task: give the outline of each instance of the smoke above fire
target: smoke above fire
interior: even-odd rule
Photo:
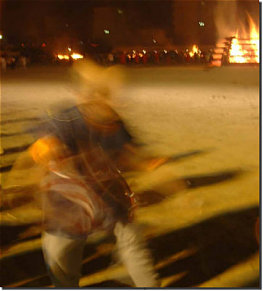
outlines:
[[[249,3],[245,2],[243,3],[235,1],[218,1],[215,7],[214,14],[215,23],[217,30],[217,38],[218,36],[216,47],[213,56],[213,65],[220,66],[224,63],[242,63],[259,64],[259,29],[258,25],[259,15],[259,7],[256,1],[252,0]]]
[[[237,2],[235,1],[217,1],[214,11],[214,17],[215,23],[217,30],[217,35],[218,39],[220,39],[233,36],[236,32],[238,24],[238,11]]]
[[[220,1],[217,1],[214,7],[214,20],[217,32],[217,41],[227,38],[225,37],[232,37],[237,36],[240,38],[247,38],[251,37],[251,30],[258,31],[259,15],[259,5],[257,0],[246,1],[242,2],[237,0],[224,0]]]

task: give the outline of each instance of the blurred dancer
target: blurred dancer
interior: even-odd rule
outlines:
[[[45,229],[42,238],[43,253],[51,279],[56,287],[78,287],[81,270],[82,255],[87,237],[91,232],[101,229],[115,233],[116,243],[120,260],[126,267],[128,272],[136,287],[158,287],[157,275],[154,270],[150,253],[145,247],[145,243],[136,230],[136,226],[132,223],[133,211],[135,205],[134,195],[114,162],[114,157],[125,145],[130,143],[131,137],[125,128],[117,113],[105,102],[105,98],[108,93],[107,89],[98,87],[91,93],[92,97],[87,102],[51,115],[49,125],[41,137],[31,146],[30,151],[32,158],[46,170],[40,186],[42,195],[40,201],[44,216],[43,220]]]

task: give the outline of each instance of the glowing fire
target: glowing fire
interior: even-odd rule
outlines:
[[[232,40],[231,46],[229,54],[229,62],[232,63],[259,63],[259,33],[257,28],[249,14],[248,16],[249,23],[250,29],[250,31],[248,35],[242,33],[242,36],[238,31],[235,36]]]
[[[79,59],[83,59],[83,55],[77,53],[73,53],[72,55],[71,53],[71,58],[75,60]]]
[[[58,54],[57,57],[59,60],[65,60],[63,59],[68,60],[69,60],[69,56],[67,55]]]
[[[193,45],[192,50],[193,51],[189,52],[190,57],[192,57],[196,54],[200,53],[199,49],[197,45]]]
[[[71,57],[74,60],[83,59],[84,57],[83,55],[76,53],[72,52],[70,55],[66,54],[65,55],[63,54],[57,54],[56,57],[60,60],[65,60],[69,61]]]
[[[232,41],[230,52],[229,61],[231,63],[246,63],[246,59],[244,55],[245,53],[242,48],[243,47],[239,44],[239,40],[236,38],[235,37]]]

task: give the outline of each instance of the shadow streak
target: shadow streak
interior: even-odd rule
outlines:
[[[241,170],[229,170],[231,171],[226,171],[215,173],[202,175],[198,176],[186,177],[183,179],[185,180],[187,184],[187,188],[195,188],[203,186],[207,186],[218,183],[222,182],[236,178],[245,172]]]
[[[169,196],[174,194],[182,190],[195,188],[207,186],[228,181],[237,178],[245,172],[241,170],[232,170],[230,171],[226,171],[197,176],[187,177],[169,182],[167,182],[162,185],[158,185],[157,189],[149,190],[140,193],[136,196],[140,207],[145,207],[154,204],[159,203],[165,199]]]
[[[182,251],[193,248],[197,251],[184,257],[172,260],[158,269],[159,274],[161,279],[187,271],[187,274],[182,278],[169,284],[168,288],[187,288],[196,286],[220,274],[229,268],[245,260],[258,251],[258,246],[255,235],[255,223],[259,214],[259,207],[255,207],[247,209],[223,214],[179,230],[170,232],[148,240],[148,246],[152,253],[155,265],[168,259]],[[42,253],[41,250],[21,255],[5,260],[0,261],[1,265],[1,286],[11,284],[23,280],[30,280],[19,287],[41,287],[50,285],[50,281],[47,275]],[[91,260],[83,265],[82,273],[86,276],[111,267],[113,257],[109,254],[100,256]],[[95,287],[124,287],[123,283],[113,280],[107,280],[100,283],[86,286],[90,288]],[[97,243],[91,243],[85,248],[84,257],[92,257],[97,251]],[[107,243],[111,244],[115,242],[114,235],[105,238],[100,244]],[[258,287],[259,280],[255,280],[242,287]],[[38,276],[40,276],[39,279],[32,279]]]
[[[185,153],[178,154],[170,157],[168,161],[169,162],[175,162],[185,158],[191,157],[193,156],[202,154],[207,153],[210,151],[208,150],[192,150],[194,151],[190,151]]]
[[[212,218],[192,226],[157,237],[149,241],[149,245],[154,255],[156,262],[161,261],[168,258],[174,254],[189,248],[196,248],[197,252],[189,257],[183,258],[171,263],[159,270],[160,277],[167,277],[185,271],[189,272],[184,277],[177,281],[170,283],[169,287],[189,287],[196,286],[218,275],[227,269],[241,262],[257,252],[258,248],[255,231],[255,223],[259,213],[259,207],[254,207],[249,209],[223,214]],[[244,287],[252,287],[250,286],[241,286]]]

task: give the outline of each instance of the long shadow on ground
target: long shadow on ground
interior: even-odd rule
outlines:
[[[206,281],[223,272],[230,267],[243,261],[259,250],[255,235],[255,223],[259,213],[258,206],[240,211],[224,214],[204,221],[195,225],[159,236],[149,240],[148,245],[152,252],[156,265],[164,260],[168,259],[180,252],[192,248],[196,249],[196,252],[186,257],[172,261],[157,270],[162,278],[188,271],[184,277],[177,281],[171,282],[168,287],[192,287]],[[45,267],[41,251],[36,251],[31,253],[22,255],[1,261],[1,270],[2,282],[1,286],[6,286],[14,282],[20,281],[33,278],[18,287],[40,287],[47,286],[51,283],[46,275]],[[90,261],[83,265],[83,275],[88,275],[109,267],[111,263],[111,255],[105,255]],[[123,287],[124,285],[115,281],[107,281],[88,287]],[[96,244],[87,245],[85,252],[85,257],[96,254]],[[106,239],[104,243],[113,243],[115,239],[111,236]],[[251,282],[251,286],[241,286],[244,287],[253,287],[258,286],[259,281]],[[42,277],[33,279],[40,275]]]
[[[152,252],[156,265],[162,261],[168,259],[174,255],[187,249],[197,249],[196,253],[184,258],[173,261],[158,270],[161,278],[167,277],[187,271],[187,273],[184,277],[177,281],[171,282],[168,287],[175,287],[179,288],[196,286],[218,275],[227,269],[245,260],[258,251],[258,246],[255,233],[255,223],[259,213],[258,207],[252,208],[236,212],[228,213],[212,218],[192,226],[157,237],[147,242]],[[94,272],[94,267],[97,271],[101,265],[101,258],[84,265],[83,268],[85,274]],[[121,286],[118,282],[110,281],[97,284],[92,286],[97,287],[116,287]],[[239,286],[242,287],[253,287],[258,286],[259,281],[247,283],[252,286]],[[107,268],[107,260],[103,260],[104,268]],[[110,262],[108,257],[108,263]]]
[[[215,184],[225,182],[237,178],[245,172],[241,170],[230,170],[221,172],[202,174],[204,175],[190,176],[186,177],[172,181],[159,185],[157,189],[151,190],[147,190],[139,194],[136,198],[138,202],[141,207],[147,206],[158,203],[167,198],[167,196],[172,195],[179,191],[183,189],[188,189],[209,186]]]
[[[169,233],[163,236],[155,238],[148,243],[153,252],[156,261],[162,260],[171,256],[175,253],[191,248],[197,248],[197,252],[193,255],[183,259],[173,262],[158,271],[161,277],[167,277],[184,271],[188,271],[186,275],[178,281],[171,283],[168,287],[188,287],[195,286],[204,282],[223,272],[230,267],[243,261],[253,254],[258,251],[258,245],[256,240],[255,227],[255,223],[259,213],[259,209],[256,207],[236,212],[228,213],[218,216],[181,230]],[[243,286],[246,287],[253,287],[251,286]]]
[[[159,267],[158,270],[161,278],[167,277],[184,272],[188,272],[180,279],[170,283],[168,287],[192,287],[206,281],[223,272],[232,266],[241,262],[259,250],[255,233],[255,223],[259,213],[258,207],[255,207],[237,212],[227,213],[177,231],[172,232],[159,236],[148,241],[149,246],[152,251],[156,264],[166,260],[169,261],[163,267]],[[1,261],[1,285],[6,286],[18,281],[29,280],[19,286],[28,287],[41,287],[50,285],[50,281],[46,274],[46,271],[41,251],[35,251],[28,254],[24,254]],[[215,183],[220,183],[237,177],[242,172],[236,171],[228,171],[226,172],[216,173],[187,178],[189,188],[208,186]],[[111,263],[111,256],[106,254],[91,260],[83,265],[83,274],[88,275],[109,267]],[[159,192],[149,191],[144,193],[148,205],[159,202],[164,198]],[[1,239],[1,244],[10,243],[10,238],[13,242],[17,239],[16,235],[22,230],[24,230],[25,226],[12,228],[13,232],[7,231],[7,236]],[[94,287],[124,287],[121,283],[114,281],[106,281],[92,286]],[[196,252],[182,258],[174,260],[169,260],[172,256],[189,249],[195,249]],[[86,249],[84,257],[92,257],[96,252],[96,244],[89,244]],[[114,236],[108,236],[103,243],[114,243]],[[259,286],[259,281],[248,283],[252,286],[241,286],[244,287],[252,287]]]

